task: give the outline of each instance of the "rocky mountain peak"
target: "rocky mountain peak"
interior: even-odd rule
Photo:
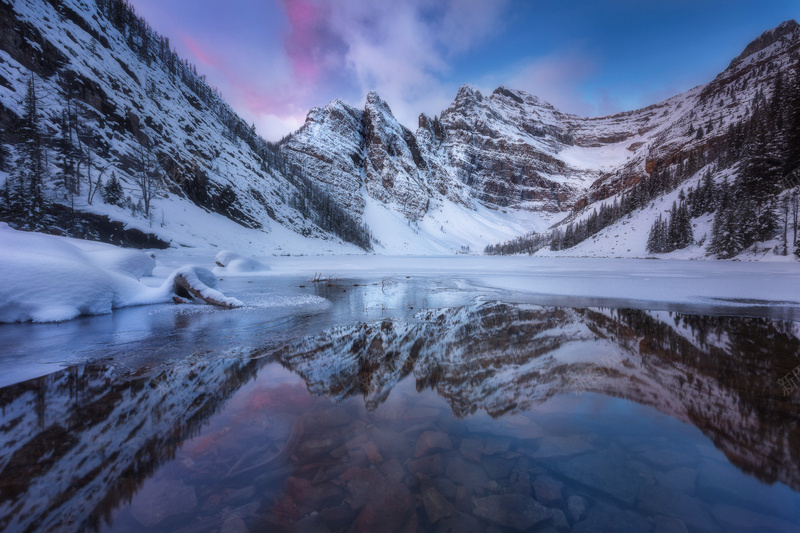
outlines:
[[[766,31],[760,36],[747,45],[742,53],[732,61],[731,66],[751,55],[761,51],[771,46],[785,37],[790,35],[792,40],[800,41],[800,24],[793,19],[784,22],[775,28]]]
[[[522,105],[525,101],[524,96],[518,91],[513,90],[501,85],[494,90],[492,94],[509,98],[515,102]]]
[[[458,107],[473,105],[482,101],[483,97],[479,90],[473,88],[465,84],[464,84],[458,90],[454,104]]]
[[[370,91],[367,96],[366,101],[365,109],[368,114],[375,112],[387,114],[393,116],[392,112],[390,108],[386,102],[380,97],[376,91]]]

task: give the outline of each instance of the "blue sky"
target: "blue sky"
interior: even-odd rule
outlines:
[[[419,112],[436,114],[448,106],[460,85],[466,83],[489,92],[500,84],[536,94],[566,112],[594,116],[646,106],[713,79],[754,38],[785,20],[800,19],[800,0],[659,0],[560,1],[474,0],[170,0],[130,0],[136,10],[220,89],[224,97],[268,139],[276,139],[300,126],[308,109],[338,98],[360,107],[368,90],[377,90],[404,124],[414,129]]]

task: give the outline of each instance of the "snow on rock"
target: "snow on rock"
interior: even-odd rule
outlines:
[[[218,275],[245,274],[268,271],[271,269],[268,266],[253,258],[244,256],[229,250],[223,250],[216,255],[215,261],[218,266],[214,268],[214,273]]]
[[[4,280],[0,288],[0,323],[29,321],[48,322],[68,320],[80,315],[94,315],[108,313],[117,308],[129,306],[169,302],[173,298],[175,277],[182,276],[204,301],[227,307],[242,306],[241,302],[233,298],[228,298],[215,289],[217,280],[210,271],[201,267],[184,267],[179,269],[159,287],[149,287],[134,279],[153,271],[154,260],[142,253],[110,246],[103,251],[84,251],[60,237],[13,230],[6,223],[0,223],[0,279]]]
[[[162,287],[173,286],[175,293],[181,296],[198,298],[210,304],[230,308],[243,306],[244,304],[236,298],[227,297],[222,293],[216,289],[217,283],[217,279],[211,271],[203,267],[197,266],[187,266],[177,269]]]

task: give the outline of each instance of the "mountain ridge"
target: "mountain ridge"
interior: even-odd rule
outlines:
[[[361,110],[340,100],[309,111],[305,125],[277,145],[265,142],[206,84],[195,68],[175,55],[165,37],[158,36],[120,0],[20,0],[14,4],[2,0],[5,30],[0,41],[0,121],[5,131],[0,171],[6,186],[23,183],[18,168],[23,160],[18,129],[24,117],[24,89],[32,75],[46,95],[40,105],[45,150],[53,155],[44,175],[44,194],[52,206],[70,208],[70,217],[47,212],[44,222],[0,203],[1,218],[18,226],[120,242],[120,228],[132,228],[169,242],[194,246],[227,240],[237,226],[208,238],[187,230],[199,216],[204,230],[217,226],[210,215],[220,214],[246,230],[236,240],[273,253],[299,250],[351,250],[344,241],[387,253],[444,253],[469,250],[581,218],[587,206],[625,194],[654,174],[683,166],[693,159],[713,160],[729,129],[745,122],[758,98],[770,95],[777,72],[788,71],[800,46],[800,26],[792,19],[754,39],[714,80],[656,104],[603,117],[582,117],[560,111],[539,97],[501,85],[487,95],[467,85],[461,86],[451,104],[433,118],[421,113],[415,132],[401,124],[378,94],[370,91]],[[155,214],[137,205],[137,170],[150,150],[162,183],[154,200]],[[95,178],[114,173],[126,191],[119,207],[91,200]],[[69,157],[60,150],[65,138],[79,145]],[[119,225],[101,231],[95,214]]]
[[[709,82],[649,106],[600,117],[584,117],[562,112],[534,95],[501,85],[487,96],[466,84],[460,87],[452,103],[438,116],[420,115],[415,143],[406,141],[406,146],[420,146],[415,169],[406,155],[385,150],[379,154],[378,166],[392,165],[405,158],[404,171],[396,173],[425,184],[433,194],[426,196],[417,188],[384,182],[382,188],[373,185],[357,162],[374,165],[375,152],[361,152],[350,168],[320,165],[315,176],[336,173],[351,186],[340,195],[362,196],[362,200],[348,199],[349,204],[365,203],[367,197],[401,210],[408,219],[419,220],[448,200],[473,209],[479,203],[491,209],[551,213],[548,222],[556,222],[594,203],[622,193],[659,171],[681,168],[692,159],[714,161],[721,146],[727,142],[728,129],[743,123],[761,98],[770,97],[777,74],[789,71],[800,46],[800,26],[791,19],[755,38],[729,66]],[[337,133],[344,127],[338,123],[319,138],[307,133],[326,127],[316,121],[326,108],[315,108],[304,125],[280,145],[298,165],[307,165],[310,159],[299,154],[321,159],[320,153],[335,154],[338,150]],[[386,120],[400,126],[386,105],[384,112]],[[354,131],[353,148],[367,145]],[[354,116],[360,116],[357,108],[349,107]],[[335,190],[338,180],[327,183]],[[331,124],[332,116],[322,122]],[[366,183],[364,191],[357,184]]]

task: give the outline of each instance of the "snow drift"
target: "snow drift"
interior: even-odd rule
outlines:
[[[215,260],[217,267],[214,268],[214,273],[219,275],[246,274],[269,271],[271,269],[266,265],[253,258],[247,257],[229,250],[222,250],[216,255]]]
[[[114,309],[129,306],[170,302],[176,293],[176,279],[181,278],[191,287],[190,294],[207,302],[226,307],[237,307],[243,304],[238,300],[226,297],[216,289],[216,278],[207,268],[190,266],[178,268],[160,287],[148,287],[137,279],[151,273],[156,261],[142,252],[109,246],[103,250],[84,251],[60,237],[12,230],[6,223],[0,223],[0,248],[4,252],[0,256],[0,322],[48,322],[68,320],[80,315],[92,315],[108,313]]]

